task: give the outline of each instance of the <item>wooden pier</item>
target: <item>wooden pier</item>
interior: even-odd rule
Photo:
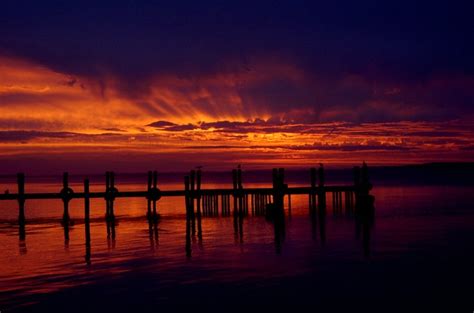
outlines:
[[[63,223],[68,223],[71,218],[69,214],[69,202],[74,199],[84,199],[85,212],[84,216],[85,220],[89,220],[90,199],[103,198],[106,202],[105,219],[110,222],[115,218],[114,209],[114,201],[118,198],[140,197],[147,199],[147,208],[146,215],[149,220],[154,220],[158,219],[157,202],[164,197],[185,197],[186,215],[190,218],[191,228],[194,232],[195,219],[204,216],[219,216],[219,206],[221,216],[240,215],[268,215],[270,211],[283,210],[285,196],[288,200],[288,207],[291,211],[291,195],[308,195],[310,209],[322,209],[326,207],[327,193],[332,193],[333,208],[340,209],[343,205],[343,193],[345,208],[355,208],[360,204],[372,201],[369,192],[372,187],[369,181],[368,168],[365,163],[360,167],[354,167],[354,183],[350,185],[337,185],[329,186],[325,184],[325,172],[322,164],[317,168],[311,168],[309,172],[309,185],[305,187],[289,187],[284,181],[284,168],[273,168],[273,179],[271,187],[255,188],[244,188],[242,178],[242,170],[239,168],[232,170],[232,188],[201,189],[201,170],[192,170],[184,179],[184,190],[162,190],[158,189],[157,172],[148,171],[147,189],[142,191],[120,191],[115,184],[115,172],[106,172],[105,187],[103,192],[89,192],[89,179],[84,179],[84,189],[78,193],[69,186],[69,173],[63,173],[63,186],[58,192],[48,193],[25,193],[25,175],[21,173],[17,174],[18,193],[0,194],[0,200],[18,200],[19,212],[18,224],[23,225],[26,221],[25,205],[27,200],[40,199],[55,199],[62,200],[64,208],[62,218]]]

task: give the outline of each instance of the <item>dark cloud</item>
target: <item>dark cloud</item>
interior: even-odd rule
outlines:
[[[128,137],[119,134],[113,133],[90,134],[86,134],[73,132],[66,132],[60,131],[56,132],[52,131],[23,131],[0,131],[0,143],[15,142],[22,142],[26,143],[36,139],[58,139],[65,140],[69,139],[76,140],[104,140],[123,139]]]
[[[253,145],[246,147],[247,146],[229,145],[217,145],[195,146],[187,146],[186,149],[197,150],[202,150],[215,149],[219,150],[236,149],[240,150],[245,149],[259,149],[284,150],[307,151],[316,151],[314,150],[346,152],[357,151],[403,151],[416,150],[416,148],[397,145],[389,145],[378,143],[354,145],[349,143],[335,144],[322,144],[316,143],[312,145]]]
[[[359,144],[359,145],[347,143],[339,144],[315,144],[311,146],[295,147],[292,149],[297,150],[315,150],[338,151],[349,151],[347,152],[356,151],[401,151],[416,150],[416,147],[409,147],[401,145],[389,145],[375,142],[368,144]]]
[[[278,127],[288,125],[289,127],[284,129],[286,131],[290,132],[301,131],[307,128],[307,127],[295,125],[290,125],[286,122],[282,120],[272,119],[265,120],[261,119],[255,119],[242,122],[234,121],[228,121],[224,120],[212,122],[199,122],[195,124],[177,124],[167,121],[159,121],[148,124],[147,126],[153,127],[161,130],[177,132],[199,129],[204,130],[212,130],[216,132],[237,133],[262,132],[270,133],[275,132],[282,131],[283,129]]]
[[[26,142],[34,139],[41,138],[69,138],[74,137],[78,135],[77,133],[67,132],[54,132],[32,131],[0,131],[0,142]]]
[[[379,136],[384,137],[396,137],[400,138],[406,136],[414,137],[437,138],[443,138],[444,141],[460,139],[458,138],[471,136],[474,130],[469,122],[461,120],[456,121],[425,123],[410,122],[388,123],[351,123],[347,122],[331,123],[314,123],[310,122],[306,123],[299,121],[281,119],[275,117],[267,120],[259,119],[249,120],[241,122],[224,120],[212,122],[198,122],[194,124],[178,124],[167,121],[159,121],[148,124],[147,126],[166,131],[175,132],[181,132],[191,130],[209,130],[218,133],[238,134],[259,133],[287,133],[310,134],[321,134],[329,137],[334,136],[343,135],[355,137]]]
[[[101,130],[111,132],[125,132],[127,131],[119,128],[110,127],[112,128],[103,128],[99,130]]]
[[[166,121],[156,121],[158,122],[154,122],[147,125],[145,126],[153,127],[162,130],[173,132],[178,132],[199,129],[199,126],[191,124],[183,124],[181,125]]]
[[[210,1],[196,3],[184,2],[138,4],[130,1],[73,2],[45,1],[8,1],[2,5],[0,47],[30,56],[68,71],[96,74],[104,66],[110,70],[135,78],[158,71],[176,73],[184,75],[213,71],[233,70],[235,66],[226,62],[231,57],[241,59],[239,63],[246,65],[246,56],[272,51],[303,61],[319,72],[332,73],[345,71],[363,72],[371,65],[397,76],[420,76],[442,69],[472,71],[473,43],[467,40],[473,28],[468,2],[452,3],[448,6],[425,1],[400,1],[389,3],[366,1],[343,1],[319,3],[310,3],[306,1],[277,2],[273,1],[243,2],[238,3]],[[378,73],[372,70],[372,76]]]
[[[297,1],[220,2],[216,1],[195,2],[141,3],[130,1],[72,2],[19,0],[2,3],[0,14],[0,53],[26,58],[68,75],[65,85],[74,86],[78,84],[77,76],[84,76],[97,83],[103,95],[109,89],[106,78],[114,76],[114,86],[126,97],[139,100],[153,88],[155,77],[173,77],[199,82],[211,77],[219,79],[220,75],[245,73],[258,75],[268,71],[266,79],[232,84],[241,101],[243,112],[268,112],[291,115],[293,111],[307,109],[307,114],[302,114],[297,118],[315,122],[340,120],[360,122],[414,120],[444,120],[474,114],[474,57],[474,22],[470,15],[472,5],[468,2],[451,2],[449,6],[425,1],[399,1],[393,2],[355,1],[319,2]],[[287,73],[273,73],[258,66],[265,61],[290,65],[302,71],[304,75],[297,80]],[[208,86],[214,100],[196,99],[191,103],[207,112],[215,112],[215,101],[225,108],[227,99]],[[137,101],[138,106],[153,117],[160,117],[160,106],[170,110],[181,105],[157,101]],[[8,95],[0,99],[4,103],[17,101],[34,102],[38,97]],[[177,91],[190,94],[196,89],[177,86]],[[191,125],[181,126],[167,130],[191,129]]]
[[[162,128],[164,129],[168,127],[178,126],[177,125],[177,124],[167,121],[158,121],[151,123],[145,126],[155,127],[158,128]]]

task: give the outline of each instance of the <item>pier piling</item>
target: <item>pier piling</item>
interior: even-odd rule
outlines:
[[[115,174],[116,173],[107,171],[106,174],[106,189],[104,197],[106,201],[106,219],[110,221],[114,219],[115,218],[114,211],[114,201],[118,192],[118,190],[115,186]]]
[[[309,194],[309,206],[310,210],[316,210],[316,168],[311,168],[310,170],[310,174],[311,190]]]
[[[321,214],[325,214],[326,204],[325,180],[325,174],[323,164],[320,164],[319,168],[318,169],[318,188],[319,186],[318,193],[318,206],[320,213]]]
[[[90,264],[91,253],[91,249],[90,226],[90,204],[89,183],[89,179],[86,178],[84,181],[84,214],[85,236],[85,242],[86,250],[85,259],[87,264]]]
[[[73,191],[69,186],[69,177],[68,172],[64,172],[63,175],[63,187],[60,193],[62,198],[64,208],[63,213],[63,218],[62,220],[64,224],[69,223],[70,218],[69,213],[69,201],[72,199]]]
[[[69,175],[66,171],[63,175],[61,191],[52,193],[25,193],[25,176],[22,172],[17,174],[18,193],[10,193],[0,194],[0,200],[17,200],[19,209],[18,222],[20,226],[25,224],[25,201],[31,199],[62,199],[64,206],[62,220],[65,225],[70,222],[69,202],[73,199],[85,199],[85,220],[88,220],[89,200],[95,198],[103,198],[106,202],[106,221],[114,220],[114,199],[121,197],[141,197],[147,200],[147,218],[156,221],[158,214],[157,202],[162,196],[166,197],[185,196],[186,217],[192,234],[196,233],[195,218],[200,219],[204,216],[219,216],[219,208],[223,217],[232,215],[240,217],[248,216],[250,209],[253,216],[266,216],[268,210],[284,210],[284,197],[288,195],[288,213],[292,209],[292,195],[304,195],[309,196],[309,207],[311,211],[319,212],[321,216],[325,214],[326,204],[326,193],[332,193],[334,207],[339,213],[345,206],[346,212],[352,212],[352,209],[365,208],[373,208],[374,197],[369,194],[372,187],[369,178],[367,164],[363,163],[361,167],[354,167],[354,182],[350,185],[325,186],[325,172],[322,164],[317,168],[310,168],[310,186],[302,187],[289,187],[284,182],[284,168],[276,168],[272,170],[273,182],[271,187],[244,188],[240,166],[232,170],[232,188],[202,189],[202,175],[201,170],[192,170],[185,178],[185,189],[160,191],[157,185],[157,171],[148,171],[146,191],[119,191],[115,185],[115,173],[107,171],[105,176],[105,191],[93,192],[89,191],[89,180],[84,180],[84,192],[75,193],[70,187]],[[198,236],[203,232],[198,223]],[[233,197],[233,207],[230,201]],[[196,204],[197,213],[194,208]]]
[[[18,194],[19,214],[19,225],[24,225],[26,220],[25,219],[25,177],[24,173],[18,173],[17,176]]]

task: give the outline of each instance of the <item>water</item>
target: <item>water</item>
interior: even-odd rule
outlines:
[[[263,217],[250,216],[243,219],[242,232],[235,231],[233,217],[202,217],[203,240],[194,236],[191,243],[192,257],[186,257],[184,198],[165,198],[159,201],[158,207],[161,217],[156,229],[145,220],[146,199],[120,199],[115,202],[117,220],[114,239],[107,235],[107,227],[103,217],[105,210],[104,199],[91,200],[91,237],[90,258],[87,262],[83,216],[83,201],[72,200],[70,214],[74,221],[67,241],[60,221],[63,203],[57,200],[26,201],[26,240],[19,240],[19,230],[16,224],[17,204],[12,201],[0,201],[0,239],[2,250],[0,258],[0,308],[1,312],[18,311],[78,312],[91,311],[175,311],[183,309],[226,312],[253,309],[280,311],[296,310],[349,311],[359,310],[379,312],[420,311],[461,312],[474,310],[473,285],[474,193],[471,185],[385,184],[379,178],[372,193],[376,198],[376,217],[370,232],[369,245],[365,247],[361,235],[357,236],[356,219],[351,215],[333,213],[329,194],[326,221],[310,219],[307,196],[293,196],[291,211],[285,209],[285,236],[280,245],[275,239],[274,225]],[[39,178],[27,181],[27,191],[58,191],[60,179]],[[130,178],[117,182],[120,190],[144,190],[144,186],[135,179]],[[182,183],[160,183],[160,189],[182,189]],[[217,180],[202,187],[228,187],[227,183]],[[103,189],[103,184],[98,181],[90,187],[93,191]],[[15,191],[15,186],[6,180],[1,186]],[[71,187],[78,191],[82,189],[77,180]],[[247,186],[269,185],[259,182]],[[304,183],[293,180],[292,186]]]

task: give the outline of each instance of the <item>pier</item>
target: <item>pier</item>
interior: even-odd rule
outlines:
[[[361,205],[367,206],[367,202],[371,201],[370,191],[372,186],[369,180],[367,164],[360,166],[354,167],[354,183],[350,185],[326,185],[323,165],[309,170],[309,183],[307,187],[290,187],[284,180],[284,168],[274,168],[272,172],[273,179],[271,187],[249,188],[244,188],[242,177],[242,171],[240,167],[232,170],[232,188],[203,189],[201,178],[202,174],[200,169],[190,171],[188,175],[184,177],[184,188],[180,190],[159,190],[157,181],[158,173],[154,171],[148,171],[147,189],[142,191],[120,191],[115,184],[115,172],[106,172],[104,192],[89,192],[89,179],[85,177],[83,190],[79,192],[74,191],[69,185],[69,176],[67,172],[63,173],[63,186],[58,192],[42,193],[25,193],[25,177],[24,173],[17,174],[18,193],[0,194],[0,200],[17,200],[19,216],[18,221],[20,225],[25,223],[27,218],[25,208],[27,200],[40,199],[57,199],[62,201],[64,206],[62,221],[66,223],[71,219],[69,212],[69,202],[74,199],[84,199],[85,213],[85,220],[88,216],[90,199],[103,198],[106,202],[105,220],[114,220],[114,201],[118,198],[138,197],[147,199],[147,206],[146,217],[151,220],[158,219],[157,202],[164,197],[184,197],[185,201],[186,212],[193,220],[198,216],[230,216],[232,210],[233,214],[249,215],[268,215],[268,211],[283,209],[286,196],[288,203],[288,207],[291,211],[291,195],[308,195],[309,206],[310,210],[316,208],[326,208],[327,194],[332,194],[333,209],[342,209],[343,205],[347,208],[355,208]]]
[[[233,217],[235,240],[241,242],[243,235],[243,219],[248,216],[263,217],[274,225],[275,248],[278,254],[285,236],[285,201],[288,215],[291,215],[291,195],[307,195],[309,212],[313,229],[318,222],[321,241],[325,242],[325,219],[328,194],[332,196],[332,208],[335,215],[340,214],[344,208],[349,213],[355,216],[357,234],[363,234],[364,250],[368,256],[370,227],[373,221],[374,211],[374,198],[370,193],[372,186],[369,180],[368,167],[365,162],[360,166],[353,167],[353,183],[345,185],[326,185],[324,165],[308,169],[308,186],[292,187],[285,183],[285,169],[276,167],[272,171],[272,184],[268,187],[250,188],[244,187],[242,170],[239,166],[231,171],[232,188],[202,189],[202,173],[200,169],[190,171],[184,178],[184,188],[180,190],[160,190],[158,186],[158,171],[149,171],[144,184],[147,190],[139,191],[122,191],[115,185],[115,172],[106,172],[104,190],[99,192],[91,192],[89,178],[84,179],[83,191],[77,192],[70,187],[69,174],[63,172],[62,187],[57,192],[43,193],[25,193],[26,180],[24,173],[17,173],[18,192],[0,194],[0,200],[16,200],[18,204],[18,219],[20,242],[25,240],[25,225],[27,221],[27,200],[56,199],[63,201],[63,211],[61,223],[64,228],[65,245],[69,243],[69,229],[73,222],[69,213],[69,202],[74,199],[84,199],[84,216],[86,247],[86,262],[90,263],[90,201],[95,198],[104,199],[106,203],[104,217],[107,227],[107,238],[115,240],[115,222],[114,203],[116,199],[135,197],[147,199],[147,205],[144,209],[144,219],[148,219],[150,234],[157,235],[160,216],[156,203],[164,197],[184,197],[186,219],[185,250],[187,256],[191,256],[191,240],[196,234],[200,243],[202,239],[202,231],[201,222],[202,218],[221,216],[226,217]]]

